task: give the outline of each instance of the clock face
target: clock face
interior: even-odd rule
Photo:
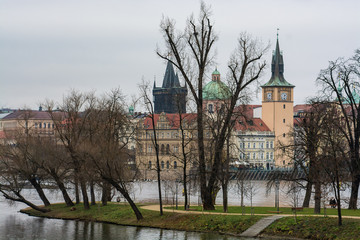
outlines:
[[[270,100],[272,99],[272,93],[270,92],[268,93],[267,94],[267,99]]]
[[[281,96],[282,101],[283,100],[287,100],[287,93],[282,93]]]

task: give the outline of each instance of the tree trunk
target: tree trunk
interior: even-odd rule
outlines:
[[[223,198],[223,212],[226,213],[228,212],[228,185],[226,180],[226,183],[222,184]]]
[[[123,188],[116,182],[113,179],[105,178],[106,182],[107,181],[121,193],[130,205],[132,209],[136,216],[137,220],[139,220],[143,219],[143,217],[141,213],[134,202],[132,200],[127,191]]]
[[[64,200],[67,206],[74,206],[74,204],[68,194],[63,182],[61,181],[59,177],[54,170],[52,170],[49,172],[54,179],[57,184],[59,188],[62,193]]]
[[[102,205],[105,206],[106,206],[108,201],[108,183],[106,182],[104,182],[102,188],[102,199],[101,197]]]
[[[302,207],[304,208],[308,208],[309,206],[310,201],[311,197],[312,189],[312,183],[309,181],[308,180],[306,187],[306,191]]]
[[[94,188],[94,183],[92,180],[90,183],[90,191],[91,197],[90,195],[91,199],[91,205],[96,205],[95,193]]]
[[[21,202],[27,205],[33,209],[39,211],[43,213],[49,212],[52,210],[40,207],[26,200],[23,196],[18,193],[13,193],[19,198],[16,198],[7,194],[6,192],[2,191],[4,197],[7,199],[18,202]]]
[[[347,208],[355,210],[357,209],[357,204],[359,188],[360,179],[360,175],[356,175],[358,176],[353,177],[352,181],[351,190],[351,194],[349,203],[349,207]]]
[[[43,202],[45,206],[50,206],[50,203],[44,193],[42,188],[38,182],[37,182],[36,178],[32,177],[28,178],[29,181],[33,186],[36,190],[39,196]]]
[[[74,178],[74,182],[75,194],[76,204],[79,204],[80,202],[79,186],[79,184],[77,174],[75,174]]]
[[[314,212],[315,214],[319,214],[321,211],[321,184],[317,179],[314,184],[315,186],[315,193],[314,197],[315,203]]]
[[[183,192],[185,200],[184,198],[184,209],[187,210],[188,210],[188,202],[187,187],[187,179],[186,166],[186,162],[184,162],[183,175],[183,184],[184,192]]]
[[[90,209],[89,201],[87,192],[86,183],[81,177],[80,182],[80,186],[83,198],[84,209],[86,210]]]

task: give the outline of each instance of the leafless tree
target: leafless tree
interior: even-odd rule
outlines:
[[[213,62],[214,56],[213,46],[217,39],[217,35],[214,33],[212,23],[210,19],[211,15],[210,9],[202,1],[200,11],[200,15],[197,21],[192,15],[187,21],[186,28],[183,32],[176,31],[174,21],[168,18],[164,18],[161,23],[160,27],[163,34],[166,46],[166,50],[162,52],[158,49],[157,53],[160,57],[169,61],[177,68],[189,88],[195,103],[197,111],[198,149],[200,183],[202,200],[204,209],[209,210],[214,210],[214,204],[213,195],[217,187],[216,183],[221,161],[223,158],[223,148],[225,144],[226,135],[233,111],[242,90],[247,87],[253,82],[257,80],[265,67],[265,62],[260,62],[266,48],[262,48],[257,41],[253,39],[247,34],[241,34],[238,41],[238,46],[229,63],[229,67],[234,91],[229,104],[229,108],[214,146],[215,152],[210,166],[206,163],[205,150],[203,100],[202,94],[206,73]]]
[[[350,153],[348,160],[348,164],[351,175],[351,180],[352,184],[351,189],[351,193],[349,205],[349,209],[357,209],[357,204],[360,180],[360,144],[359,140],[360,136],[360,102],[358,98],[360,74],[360,50],[357,49],[354,56],[347,60],[341,59],[341,58],[334,61],[330,61],[328,68],[320,71],[317,81],[323,87],[322,91],[329,98],[329,102],[335,100],[340,110],[339,114],[342,116],[341,121],[345,123],[344,125],[341,124],[340,132],[347,143],[347,147]]]

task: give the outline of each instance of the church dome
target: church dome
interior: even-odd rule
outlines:
[[[231,92],[228,86],[221,81],[219,75],[221,74],[216,70],[215,70],[212,75],[212,81],[206,84],[203,89],[203,99],[206,100],[223,100],[230,99],[231,95]]]

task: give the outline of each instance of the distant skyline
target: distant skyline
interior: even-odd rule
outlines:
[[[60,103],[63,96],[71,89],[82,91],[96,91],[98,96],[119,86],[129,101],[131,96],[139,93],[138,86],[143,78],[153,83],[155,78],[158,87],[162,82],[167,64],[155,54],[156,46],[163,47],[163,41],[159,26],[162,16],[174,17],[178,29],[183,30],[186,20],[192,13],[197,17],[200,6],[200,1],[187,0],[183,1],[162,1],[80,0],[31,0],[0,0],[0,107],[19,108],[27,107],[35,109],[47,98]],[[360,1],[354,0],[337,1],[333,0],[280,0],[268,1],[264,0],[222,1],[209,0],[205,2],[211,6],[215,31],[220,35],[215,47],[217,52],[216,65],[223,78],[226,76],[229,57],[235,48],[239,33],[245,31],[271,45],[265,59],[269,65],[261,80],[262,84],[268,81],[271,75],[271,53],[275,48],[277,27],[279,30],[279,40],[284,59],[284,76],[287,81],[296,86],[294,92],[295,104],[305,103],[307,97],[315,96],[318,90],[315,81],[320,70],[328,67],[328,62],[341,57],[347,58],[353,55],[355,49],[360,48],[360,21],[358,15]],[[250,103],[261,104],[260,91]],[[207,74],[207,81],[211,80],[211,70]]]

